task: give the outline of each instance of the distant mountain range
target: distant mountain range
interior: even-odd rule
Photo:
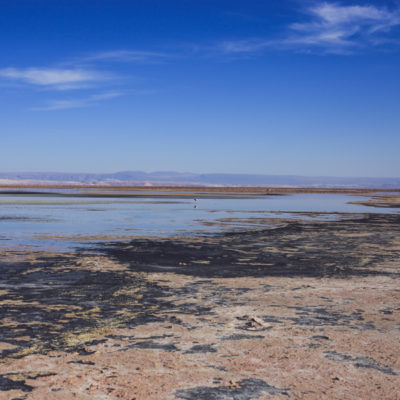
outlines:
[[[90,185],[137,185],[160,186],[164,185],[181,186],[247,186],[300,187],[317,187],[326,188],[330,187],[367,188],[400,188],[400,178],[331,177],[318,176],[314,177],[291,175],[232,174],[220,174],[216,173],[204,174],[169,172],[154,172],[148,173],[141,171],[125,171],[113,173],[53,173],[49,172],[13,173],[0,173],[0,184],[67,184]]]

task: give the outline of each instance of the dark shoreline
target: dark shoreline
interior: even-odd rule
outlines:
[[[159,272],[165,269],[174,273],[207,278],[223,278],[259,276],[300,277],[343,277],[379,274],[373,267],[382,258],[375,254],[368,264],[360,268],[359,260],[363,254],[356,252],[357,246],[370,242],[384,247],[387,242],[386,237],[390,238],[395,234],[400,235],[400,215],[367,214],[363,217],[354,219],[343,219],[336,221],[313,222],[303,221],[285,222],[284,226],[273,227],[263,230],[239,231],[215,234],[202,238],[162,239],[139,239],[127,244],[118,242],[98,249],[107,256],[119,262],[129,262],[134,271],[145,272]],[[373,231],[375,235],[344,241],[339,239],[340,233],[363,233]],[[315,250],[309,251],[306,247],[315,245]],[[262,250],[267,244],[271,250]],[[240,262],[245,257],[247,262]]]
[[[179,194],[183,196],[191,196],[195,194],[234,195],[242,194],[251,195],[271,195],[303,193],[328,194],[356,194],[383,193],[400,192],[400,188],[349,188],[344,187],[340,188],[306,187],[272,187],[250,186],[139,186],[107,185],[65,185],[61,184],[47,185],[40,185],[30,184],[24,185],[6,184],[8,185],[0,184],[0,189],[13,189],[10,193],[16,193],[14,190],[19,191],[24,194],[26,189],[40,189],[32,193],[39,194],[48,189],[88,189],[96,191],[105,190],[119,192],[128,191],[141,192],[143,193],[136,193],[136,196],[171,196],[171,194]],[[153,192],[167,192],[165,193],[155,193]],[[120,196],[124,193],[118,193]]]

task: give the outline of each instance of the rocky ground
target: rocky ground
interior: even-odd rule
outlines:
[[[95,251],[79,250],[73,253],[52,253],[11,249],[1,252],[0,305],[0,399],[171,399],[208,400],[287,399],[400,399],[400,215],[365,214],[350,219],[327,221],[282,220],[280,224],[271,225],[266,221],[254,221],[266,228],[199,237],[178,237],[167,239],[138,238],[129,242],[104,244]]]

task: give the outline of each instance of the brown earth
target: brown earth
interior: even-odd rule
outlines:
[[[396,195],[391,195],[385,194],[387,195],[376,195],[372,196],[372,198],[368,200],[355,202],[351,202],[349,203],[355,204],[359,204],[372,207],[393,208],[399,208],[400,206],[400,196]]]

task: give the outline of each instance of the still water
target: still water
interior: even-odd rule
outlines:
[[[334,219],[339,217],[331,213],[400,213],[399,209],[377,208],[351,204],[348,202],[366,200],[366,197],[336,194],[297,194],[281,196],[260,196],[249,198],[201,198],[196,202],[192,199],[170,198],[128,198],[120,197],[108,198],[78,197],[60,197],[55,194],[43,196],[26,194],[20,195],[0,193],[0,248],[11,248],[17,246],[26,246],[40,249],[51,248],[61,250],[74,248],[82,241],[91,244],[97,240],[106,240],[121,239],[131,236],[159,236],[201,234],[207,234],[226,229],[260,228],[255,219],[253,224],[248,221],[241,223],[238,219],[277,217],[315,219]],[[294,212],[315,212],[324,214],[315,216],[292,214]],[[92,238],[89,242],[83,240],[84,235]],[[225,225],[217,223],[222,219]],[[234,218],[234,223],[226,220]]]

